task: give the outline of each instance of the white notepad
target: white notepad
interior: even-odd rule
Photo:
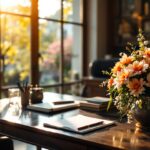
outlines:
[[[53,128],[60,129],[68,131],[70,131],[78,133],[86,133],[90,131],[91,131],[104,127],[114,124],[114,121],[102,119],[99,119],[95,118],[82,115],[79,114],[79,115],[74,116],[69,118],[61,119],[57,120],[51,119],[47,122],[43,124],[45,125],[43,126]]]

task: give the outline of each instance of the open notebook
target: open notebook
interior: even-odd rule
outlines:
[[[78,114],[80,115],[78,115],[68,118],[56,120],[52,119],[49,119],[48,122],[45,122],[44,125],[46,127],[54,128],[68,131],[79,133],[85,133],[101,128],[114,124],[114,121],[107,120],[103,119],[99,119],[95,118],[82,115]]]
[[[67,109],[76,108],[79,106],[79,103],[75,102],[71,100],[72,101],[65,100],[67,101],[60,101],[46,102],[34,104],[28,105],[27,108],[28,109],[37,111],[42,112],[48,113],[53,112],[62,111]]]

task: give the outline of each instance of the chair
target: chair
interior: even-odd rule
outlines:
[[[99,78],[102,80],[104,80],[108,78],[108,75],[105,74],[104,75],[102,71],[106,71],[110,72],[112,67],[114,67],[115,64],[118,60],[118,58],[114,58],[110,59],[100,59],[96,60],[92,63],[90,65],[90,72],[92,77]]]
[[[84,77],[83,80],[83,85],[84,85],[81,96],[86,97],[103,96],[107,96],[107,91],[106,87],[101,87],[100,84],[107,79],[108,79],[108,75],[102,73],[104,72],[101,71],[109,71],[109,73],[111,69],[115,64],[118,60],[118,58],[115,58],[111,59],[100,59],[93,61],[95,62],[90,63],[89,67],[90,75],[89,77]]]

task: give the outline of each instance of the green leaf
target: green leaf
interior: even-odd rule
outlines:
[[[107,108],[107,112],[109,110],[111,105],[113,101],[113,99],[111,95],[110,98]]]

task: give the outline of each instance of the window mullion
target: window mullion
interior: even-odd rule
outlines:
[[[1,41],[2,43],[1,38],[1,17],[0,18],[0,99],[1,97],[1,93],[2,81],[3,77],[2,74],[3,74],[2,69],[1,66],[2,68],[2,64],[1,57],[2,57],[1,50]],[[0,10],[1,11],[1,8],[0,6]],[[0,12],[0,16],[1,14],[1,12]]]
[[[61,75],[60,76],[60,81],[62,84],[63,85],[64,85],[64,72],[63,74],[64,68],[64,48],[63,37],[64,39],[63,30],[63,0],[61,0],[61,23],[60,21],[61,25],[61,52],[60,65],[61,65],[60,68]],[[61,93],[63,93],[63,87],[61,89]]]
[[[38,0],[32,0],[31,11],[31,83],[35,85],[36,84],[39,82],[39,72],[38,57],[39,42],[38,29]]]
[[[88,22],[88,16],[89,18],[87,11],[89,7],[89,2],[87,0],[83,0],[83,27],[82,25],[83,31],[83,37],[82,42],[83,40],[82,50],[83,48],[82,55],[82,67],[83,73],[82,71],[82,76],[87,76],[88,74],[88,67],[89,51],[89,47],[88,49],[87,45],[86,41],[88,41],[87,37],[88,39],[89,35],[88,36],[89,33],[87,29],[88,24],[87,20]]]

